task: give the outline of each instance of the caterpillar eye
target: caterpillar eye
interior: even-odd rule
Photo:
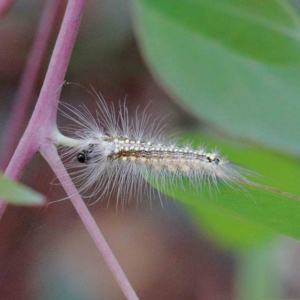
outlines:
[[[218,165],[220,163],[220,159],[219,158],[215,158],[213,161],[214,163]]]
[[[77,158],[78,162],[83,163],[86,161],[86,157],[84,153],[79,153],[77,156]]]

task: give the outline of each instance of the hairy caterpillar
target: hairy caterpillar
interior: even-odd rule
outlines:
[[[134,118],[130,118],[126,105],[120,103],[117,111],[113,105],[108,106],[100,96],[95,118],[84,105],[77,109],[67,104],[63,104],[68,111],[62,114],[73,121],[74,125],[68,127],[68,133],[73,137],[70,148],[66,142],[63,148],[62,157],[65,162],[66,167],[72,169],[71,175],[74,182],[82,193],[89,191],[89,197],[97,195],[97,199],[109,198],[113,192],[117,191],[117,197],[123,201],[128,200],[136,193],[140,194],[145,191],[152,192],[154,188],[147,187],[147,180],[154,182],[156,186],[166,186],[166,181],[176,184],[182,184],[182,178],[186,177],[192,186],[198,189],[205,183],[216,187],[219,179],[227,183],[242,181],[247,182],[246,178],[240,173],[241,169],[224,157],[216,151],[207,152],[202,146],[195,149],[188,145],[181,147],[174,141],[163,138],[161,133],[162,129],[161,122],[150,122],[150,116],[146,114],[145,110],[140,113],[137,108]]]

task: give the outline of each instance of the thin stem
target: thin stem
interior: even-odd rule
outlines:
[[[55,46],[41,91],[30,121],[6,170],[5,175],[13,179],[17,179],[22,171],[24,167],[31,158],[34,153],[38,151],[40,146],[44,141],[53,142],[55,133],[57,104],[59,99],[60,92],[60,88],[64,79],[68,64],[79,27],[84,8],[85,0],[69,0],[61,27]],[[7,205],[3,200],[0,200],[0,217],[2,217]]]
[[[8,123],[6,126],[5,134],[2,145],[4,145],[1,160],[1,169],[5,169],[16,147],[24,126],[25,118],[29,105],[32,100],[33,91],[35,87],[38,74],[41,67],[41,63],[45,55],[49,39],[55,23],[54,21],[57,16],[58,10],[61,4],[60,0],[48,0],[44,6],[42,15],[39,22],[38,29],[35,36],[32,48],[29,55],[24,71],[21,78],[20,84],[15,97],[13,109]]]
[[[8,9],[13,5],[14,1],[12,0],[1,0],[0,3],[0,17],[1,17],[7,13]]]
[[[96,223],[79,194],[77,190],[62,163],[55,147],[53,144],[45,144],[41,147],[40,151],[46,160],[49,164],[61,183],[67,193],[73,204],[82,221],[90,234],[97,247],[101,253],[108,266],[118,283],[124,294],[128,300],[139,300],[122,269],[108,245],[105,239]]]
[[[72,148],[80,147],[82,145],[82,141],[76,139],[70,138],[64,135],[57,129],[56,130],[56,136],[55,140],[56,142],[56,146],[60,146],[61,145],[66,146]]]
[[[56,127],[56,117],[57,109],[60,93],[73,47],[75,42],[85,4],[85,0],[69,0],[61,27],[53,52],[48,68],[47,72],[39,97],[35,110],[30,122],[36,131],[36,123],[42,126],[42,130],[39,129],[42,138],[53,139],[54,131]]]
[[[23,169],[34,153],[40,150],[43,155],[61,182],[91,236],[125,295],[128,300],[139,300],[112,252],[104,238],[101,232],[75,187],[61,161],[53,144],[57,144],[57,138],[56,115],[60,91],[72,50],[77,34],[84,7],[85,0],[69,0],[61,27],[50,62],[45,79],[35,108],[29,123],[7,168],[5,173],[9,178],[17,179]],[[6,206],[4,202],[0,200],[0,218],[2,215]]]

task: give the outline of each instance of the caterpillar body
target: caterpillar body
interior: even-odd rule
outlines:
[[[147,181],[154,181],[156,186],[165,186],[167,181],[176,184],[182,184],[182,179],[186,177],[192,186],[197,190],[205,183],[210,185],[217,186],[218,179],[230,184],[230,182],[247,181],[240,171],[241,169],[224,157],[217,151],[208,152],[202,147],[194,149],[188,144],[182,147],[178,146],[176,141],[167,140],[161,135],[162,128],[160,122],[150,122],[150,115],[146,114],[145,109],[141,114],[137,108],[134,118],[130,118],[126,104],[120,104],[117,112],[113,105],[108,106],[100,96],[95,118],[84,105],[80,110],[64,103],[68,111],[62,113],[76,124],[69,127],[68,132],[73,137],[72,147],[65,143],[62,157],[67,167],[72,169],[71,175],[80,192],[84,194],[89,191],[88,198],[96,195],[96,199],[109,198],[113,192],[117,191],[117,198],[124,202],[131,199],[134,195],[149,191],[152,195],[153,188],[149,187]]]

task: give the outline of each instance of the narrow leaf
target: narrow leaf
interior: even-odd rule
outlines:
[[[0,198],[1,198],[8,202],[12,204],[23,205],[41,205],[45,204],[45,197],[39,193],[38,193],[31,189],[19,183],[13,181],[9,179],[2,174],[0,174]]]
[[[201,218],[208,217],[213,212],[216,218],[209,220],[210,226],[213,230],[219,229],[217,232],[223,239],[238,232],[242,233],[243,228],[234,228],[234,224],[246,225],[245,229],[248,233],[252,230],[246,227],[252,224],[260,224],[262,231],[267,229],[299,239],[300,239],[300,229],[299,225],[300,207],[300,186],[297,180],[300,176],[299,159],[287,157],[260,147],[246,145],[214,138],[210,135],[200,134],[188,134],[183,137],[184,140],[188,139],[193,142],[195,146],[200,144],[213,145],[218,147],[222,153],[228,155],[228,158],[238,163],[245,168],[255,172],[260,175],[250,178],[256,185],[251,185],[239,183],[232,183],[230,186],[220,181],[216,187],[203,183],[203,185],[196,187],[189,184],[189,180],[184,177],[178,179],[178,185],[174,180],[162,186],[158,186],[159,189],[173,197],[189,205],[194,212],[203,211],[197,215]],[[221,232],[222,224],[227,224],[223,227],[233,231]],[[251,227],[258,231],[258,237],[264,233],[257,227]],[[204,215],[202,214],[204,210],[211,210]],[[225,217],[222,220],[222,211]],[[234,240],[229,241],[229,243],[234,243]],[[227,222],[232,222],[231,226]],[[244,219],[245,224],[241,223]],[[264,188],[264,185],[269,187]]]

